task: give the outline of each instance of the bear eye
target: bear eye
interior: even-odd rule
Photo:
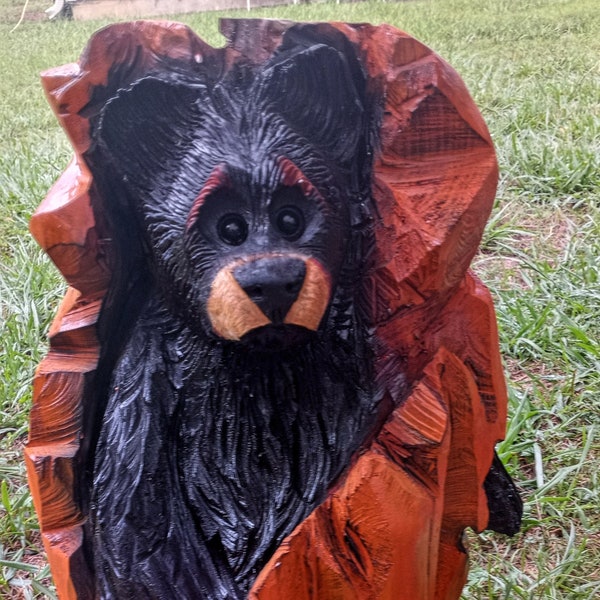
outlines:
[[[284,206],[277,211],[274,220],[274,225],[277,231],[285,238],[291,241],[298,239],[302,234],[304,232],[305,224],[304,216],[301,210],[293,206]]]
[[[233,213],[222,216],[217,225],[217,232],[221,240],[229,245],[236,246],[240,245],[246,240],[248,233],[248,225],[246,221],[240,214]]]

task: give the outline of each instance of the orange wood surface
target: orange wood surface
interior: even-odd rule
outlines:
[[[374,163],[373,195],[379,215],[375,224],[376,250],[363,283],[369,298],[378,389],[390,407],[404,374],[411,386],[410,397],[386,417],[374,439],[357,456],[324,502],[287,537],[258,577],[249,596],[255,599],[386,599],[405,600],[458,598],[466,577],[466,554],[459,549],[464,528],[484,529],[489,518],[483,483],[491,463],[495,443],[505,435],[506,395],[499,353],[493,304],[485,287],[468,270],[493,203],[497,178],[496,158],[487,128],[459,76],[442,59],[418,41],[390,26],[335,24],[357,48],[370,82],[385,98],[379,150]],[[153,69],[163,56],[204,59],[223,51],[229,64],[243,55],[257,64],[271,56],[288,24],[279,21],[224,21],[222,27],[230,41],[226,50],[211,49],[183,24],[149,22],[114,25],[95,34],[79,62],[45,72],[41,78],[50,103],[73,145],[75,158],[30,220],[32,233],[57,266],[70,286],[50,331],[50,351],[36,372],[30,434],[26,455],[30,486],[60,599],[94,598],[93,583],[81,551],[82,526],[86,518],[77,505],[73,490],[81,439],[81,395],[87,377],[94,373],[99,350],[94,327],[110,274],[110,244],[91,210],[93,183],[81,155],[90,145],[89,124],[82,109],[89,104],[94,89],[107,83],[109,72],[125,64],[123,86]]]

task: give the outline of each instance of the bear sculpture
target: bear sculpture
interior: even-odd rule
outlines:
[[[52,348],[37,372],[27,459],[31,486],[60,598],[457,598],[465,581],[466,555],[461,540],[465,527],[514,533],[520,524],[520,498],[493,449],[505,432],[506,404],[492,303],[484,287],[468,270],[494,197],[497,169],[489,134],[459,78],[438,56],[405,34],[387,26],[225,20],[221,26],[230,43],[223,49],[210,48],[182,24],[143,22],[113,25],[95,34],[79,64],[45,73],[46,91],[75,148],[76,158],[35,214],[30,228],[71,285],[50,335]]]

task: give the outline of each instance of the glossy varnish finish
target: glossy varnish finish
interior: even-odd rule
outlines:
[[[359,63],[364,90],[358,90],[368,141],[356,141],[359,156],[346,157],[344,142],[327,136],[327,128],[303,133],[338,162],[360,171],[359,182],[348,183],[350,206],[347,253],[333,280],[318,258],[301,256],[309,276],[285,322],[320,335],[326,347],[330,325],[352,339],[356,350],[337,358],[348,363],[348,386],[360,389],[348,402],[359,407],[349,416],[341,403],[328,406],[334,419],[356,423],[356,439],[335,447],[336,457],[298,521],[285,520],[244,564],[250,573],[242,577],[230,571],[239,554],[229,550],[222,591],[211,581],[201,587],[209,598],[247,596],[256,599],[443,599],[458,598],[468,569],[460,538],[465,527],[514,532],[519,522],[519,501],[511,482],[494,457],[494,444],[505,436],[506,400],[493,306],[487,290],[468,269],[495,196],[497,164],[487,128],[458,76],[443,60],[413,38],[389,26],[330,24],[295,26],[288,22],[226,19],[221,25],[229,45],[213,50],[181,24],[144,22],[114,25],[94,35],[80,62],[43,73],[43,81],[50,102],[74,146],[75,158],[32,217],[31,231],[56,264],[70,286],[50,331],[50,350],[36,374],[30,436],[26,451],[30,485],[60,598],[95,598],[97,573],[110,567],[96,556],[105,541],[96,533],[103,518],[94,505],[94,485],[103,486],[102,464],[94,466],[94,449],[110,447],[109,434],[98,431],[106,407],[118,406],[119,396],[110,390],[112,368],[118,375],[127,339],[100,343],[105,335],[124,330],[139,317],[149,332],[175,323],[162,309],[137,315],[132,309],[154,293],[141,282],[121,281],[118,271],[126,263],[112,227],[106,184],[98,170],[99,118],[107,101],[150,74],[200,69],[213,81],[223,80],[243,63],[259,74],[283,44],[330,45]],[[270,319],[239,302],[228,304],[222,298],[243,293],[233,277],[238,264],[234,260],[220,270],[209,299],[208,318],[216,334],[231,343]],[[290,180],[318,205],[323,200],[294,169],[280,166],[284,186]],[[189,553],[184,571],[202,573],[204,547]],[[347,388],[331,375],[321,377],[324,396]],[[188,229],[202,210],[202,191],[183,225]],[[328,436],[343,437],[343,424],[333,424]],[[182,387],[204,394],[206,389],[192,381]],[[205,174],[205,192],[220,169]],[[185,341],[165,345],[175,352]],[[351,289],[352,302],[342,302]]]

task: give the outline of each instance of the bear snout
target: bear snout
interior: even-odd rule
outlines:
[[[295,257],[273,256],[260,258],[250,262],[241,264],[233,270],[233,277],[248,296],[261,310],[273,324],[282,324],[291,307],[297,299],[304,283],[306,272],[306,266],[304,261]]]

